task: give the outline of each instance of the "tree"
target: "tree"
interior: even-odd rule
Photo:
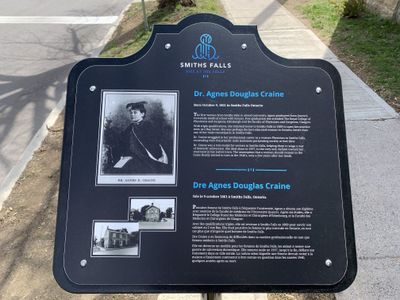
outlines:
[[[133,221],[139,222],[138,221],[142,220],[142,216],[140,212],[138,211],[140,210],[135,210],[137,209],[133,210],[130,213],[130,220]]]
[[[163,212],[161,212],[159,216],[159,220],[161,221],[164,217],[165,219],[165,213]]]
[[[170,207],[166,209],[166,218],[171,218],[172,216],[172,208]]]
[[[144,220],[146,214],[146,210],[150,207],[150,205],[146,205],[142,207],[140,212],[141,216],[141,219]]]

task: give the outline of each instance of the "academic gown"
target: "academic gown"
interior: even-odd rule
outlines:
[[[157,161],[159,159],[163,156],[160,140],[161,140],[161,132],[153,127],[150,122],[146,121],[140,121],[142,122],[130,124],[123,132],[121,136],[121,156],[129,156],[133,158],[124,165],[121,169],[122,173],[145,174],[171,173],[172,170],[170,165]]]

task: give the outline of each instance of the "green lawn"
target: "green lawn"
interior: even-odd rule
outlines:
[[[347,64],[382,97],[398,111],[400,111],[400,25],[389,20],[385,20],[371,13],[364,11],[360,18],[345,18],[341,17],[340,12],[332,2],[339,0],[310,0],[296,8],[310,21],[312,27],[326,40],[330,41],[330,45],[339,57],[342,60]]]
[[[142,8],[141,3],[134,3],[125,14],[124,18],[120,24],[113,39],[106,46],[100,56],[103,57],[123,57],[128,56],[140,50],[150,37],[151,32],[144,28]],[[223,8],[219,1],[213,0],[196,0],[196,7],[184,7],[179,4],[174,7],[159,9],[158,10],[156,1],[146,2],[146,10],[150,27],[154,24],[161,23],[177,23],[185,17],[197,13],[212,13],[223,16],[225,15]]]

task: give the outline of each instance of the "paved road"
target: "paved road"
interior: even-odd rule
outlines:
[[[89,56],[98,49],[100,43],[130,0],[114,0],[62,1],[46,0],[40,1],[22,0],[17,2],[10,0],[1,0],[0,5],[0,39],[1,43],[0,52],[0,205],[7,189],[14,179],[18,178],[18,164],[23,159],[29,156],[30,149],[26,150],[50,114],[60,104],[58,108],[62,108],[62,101],[65,97],[66,79],[68,73],[72,66],[78,61]]]

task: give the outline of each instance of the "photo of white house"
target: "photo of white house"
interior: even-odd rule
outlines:
[[[168,230],[175,231],[175,224],[176,198],[130,198],[129,221],[133,222],[137,222],[139,226],[139,230]]]
[[[134,256],[138,255],[139,233],[139,227],[137,223],[126,222],[118,222],[96,221],[94,223],[92,243],[92,256]]]

